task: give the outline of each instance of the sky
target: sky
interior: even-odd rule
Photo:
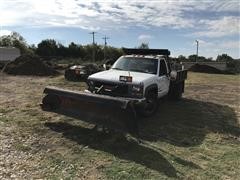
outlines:
[[[92,36],[89,32],[96,31],[95,38],[96,44],[104,44],[103,36],[110,37],[107,41],[108,45],[119,47],[127,47],[131,48],[139,46],[142,43],[148,43],[150,48],[162,48],[170,50],[172,56],[184,55],[187,56],[196,53],[196,40],[199,40],[199,56],[211,57],[215,58],[220,54],[226,53],[234,58],[240,58],[240,1],[234,0],[150,0],[146,1],[140,0],[99,0],[97,1],[86,0],[0,0],[0,35],[5,35],[15,31],[21,34],[26,40],[28,44],[37,44],[44,39],[53,39],[67,46],[71,41],[80,44],[88,44],[92,43]]]

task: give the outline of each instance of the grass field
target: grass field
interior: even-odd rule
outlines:
[[[0,78],[0,179],[30,179],[34,178],[59,179],[240,179],[240,95],[240,76],[203,74],[199,73],[189,73],[183,100],[176,102],[168,101],[162,102],[156,115],[149,119],[139,119],[140,125],[140,136],[142,140],[140,144],[132,135],[113,132],[103,133],[92,125],[78,119],[82,118],[73,118],[49,112],[43,112],[39,106],[42,96],[42,91],[46,85],[54,85],[71,89],[81,90],[85,88],[85,84],[65,81],[62,76],[49,78],[43,77],[9,76],[4,74]],[[96,118],[102,114],[91,112],[88,117]]]

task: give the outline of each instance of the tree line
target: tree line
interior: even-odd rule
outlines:
[[[33,45],[28,45],[25,40],[20,34],[16,32],[13,32],[9,35],[5,35],[0,37],[0,46],[3,47],[15,47],[19,49],[22,55],[25,54],[34,54],[39,56],[45,59],[51,60],[53,58],[76,58],[84,60],[90,60],[95,59],[95,61],[100,61],[104,59],[109,59],[113,60],[118,58],[119,57],[123,54],[123,52],[121,48],[117,48],[110,46],[106,46],[95,44],[90,44],[86,45],[76,44],[72,41],[67,47],[53,39],[46,39],[41,41],[37,46]]]
[[[9,35],[5,35],[0,37],[0,46],[4,47],[9,46],[18,48],[22,54],[35,54],[47,59],[50,59],[54,57],[63,58],[79,58],[83,60],[90,60],[94,59],[96,61],[100,61],[104,59],[116,60],[119,57],[124,54],[121,48],[118,48],[110,46],[106,46],[95,44],[90,44],[86,45],[76,44],[72,41],[67,47],[53,39],[46,39],[41,41],[37,46],[33,45],[28,45],[25,40],[18,32],[13,32]],[[181,55],[175,58],[172,58],[172,60],[184,62],[189,61],[187,62],[206,61],[213,61],[213,58],[207,58],[203,56],[197,56],[193,54],[188,56],[188,57]],[[228,62],[234,60],[232,57],[226,54],[222,54],[217,56],[216,61],[221,62]],[[147,49],[149,48],[148,44],[142,43],[138,48],[142,48]]]

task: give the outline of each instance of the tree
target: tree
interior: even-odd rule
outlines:
[[[28,46],[25,40],[20,34],[16,32],[13,32],[9,35],[5,35],[0,37],[0,46],[7,47],[14,47],[19,49],[21,53],[22,54],[26,54],[33,53],[33,52]]]
[[[106,59],[116,61],[119,57],[123,55],[123,53],[122,49],[116,48],[111,46],[107,46],[109,47],[106,47]]]
[[[10,36],[8,36],[4,35],[6,36],[1,36],[0,39],[0,46],[5,47],[12,46],[12,42]]]
[[[149,47],[148,43],[143,43],[137,48],[142,49],[149,49]]]
[[[188,60],[191,62],[195,62],[197,57],[197,55],[193,54],[195,55],[190,55],[188,56]]]
[[[227,72],[234,74],[240,74],[240,60],[230,60],[232,61],[228,61],[227,64]]]
[[[56,55],[59,56],[63,57],[67,57],[69,53],[68,52],[68,48],[66,47],[60,43],[58,43],[57,46],[57,50]]]
[[[82,45],[75,44],[74,42],[71,42],[68,47],[68,56],[71,57],[80,58],[84,58],[85,54],[85,51]]]
[[[197,59],[197,61],[207,61],[207,59],[203,56],[198,56]]]
[[[73,42],[71,42],[68,47],[68,55],[71,57],[78,57],[79,53],[78,52],[78,48],[77,44],[76,44]]]
[[[38,44],[37,48],[36,53],[41,56],[56,56],[57,54],[57,47],[58,49],[56,41],[53,39],[45,39],[47,40],[43,40]]]
[[[213,59],[214,58],[211,57],[207,58],[207,61],[213,61]]]
[[[99,45],[95,45],[95,53],[96,51],[95,59],[96,61],[100,61],[104,59],[104,46]]]
[[[223,55],[218,55],[216,61],[222,62],[226,62],[231,61],[234,59],[232,57],[227,55],[228,54],[221,54]]]
[[[179,55],[178,58],[179,61],[182,62],[187,61],[187,58],[185,56],[181,55]]]

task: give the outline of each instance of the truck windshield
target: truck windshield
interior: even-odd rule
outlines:
[[[120,57],[114,64],[112,67],[112,69],[128,71],[142,72],[143,73],[157,74],[158,62],[158,60],[156,59],[147,58],[135,57]]]

